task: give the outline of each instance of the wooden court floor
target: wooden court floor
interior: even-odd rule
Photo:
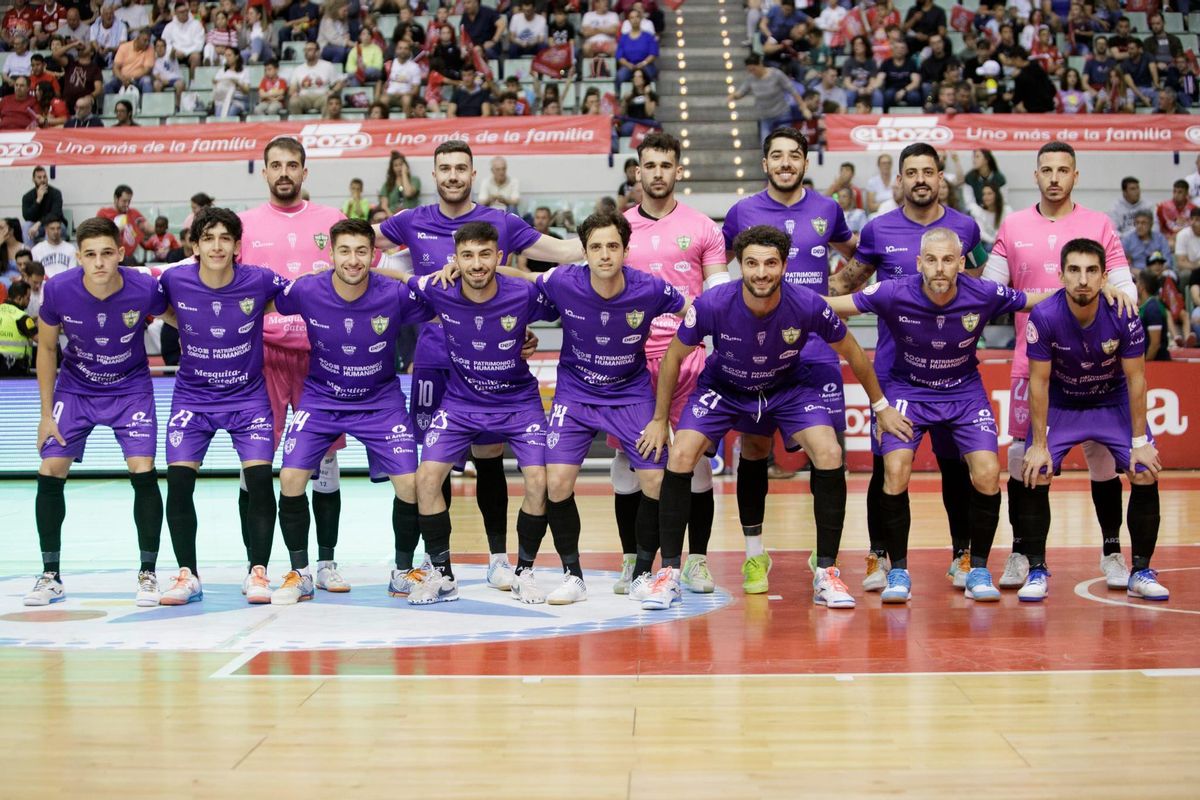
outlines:
[[[973,606],[947,583],[948,541],[936,481],[918,478],[913,493],[914,599],[908,607],[886,608],[860,588],[864,547],[863,478],[852,477],[842,567],[859,606],[848,613],[813,606],[806,559],[813,544],[808,481],[772,482],[765,537],[775,560],[769,596],[746,597],[740,587],[741,543],[732,484],[719,480],[712,566],[725,595],[699,612],[656,624],[623,621],[611,598],[597,595],[619,562],[607,480],[590,479],[579,489],[585,552],[596,630],[582,630],[564,618],[549,632],[513,636],[520,615],[479,588],[434,622],[440,628],[464,627],[465,639],[451,644],[366,645],[353,641],[353,619],[401,620],[425,610],[396,608],[381,594],[382,560],[367,558],[357,542],[377,540],[389,549],[385,491],[354,478],[345,484],[342,558],[362,561],[352,594],[266,612],[248,624],[232,588],[210,577],[204,602],[183,620],[157,616],[164,637],[145,636],[127,591],[109,592],[112,573],[66,560],[69,599],[33,619],[17,606],[28,581],[26,563],[6,562],[0,590],[0,705],[6,723],[0,748],[0,798],[436,797],[441,798],[1129,798],[1200,797],[1200,535],[1200,474],[1172,473],[1162,483],[1163,524],[1156,564],[1173,594],[1169,603],[1148,606],[1098,583],[1099,538],[1084,476],[1064,476],[1053,489],[1052,594],[1045,604],[1020,604],[1009,592],[997,606]],[[89,516],[115,514],[129,499],[99,483],[69,488],[65,551],[117,547]],[[13,551],[34,558],[30,496],[15,482],[0,482],[0,524]],[[459,482],[453,545],[469,575],[486,549],[469,481]],[[202,506],[202,559],[236,552],[236,526],[212,516],[216,502]],[[284,644],[274,649],[228,647],[274,629]],[[1011,540],[1004,514],[991,566],[998,575]],[[556,562],[548,539],[538,566],[550,581]],[[201,495],[228,496],[224,482],[202,482]],[[339,637],[339,645],[309,646],[314,636]],[[226,646],[199,647],[234,630]],[[164,545],[160,576],[173,560]]]

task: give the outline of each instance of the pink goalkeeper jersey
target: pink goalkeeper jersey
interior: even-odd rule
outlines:
[[[1129,274],[1128,260],[1110,219],[1106,214],[1076,204],[1070,213],[1058,220],[1050,220],[1041,215],[1036,204],[1030,208],[1009,214],[1002,223],[982,277],[1023,291],[1042,292],[1054,291],[1062,287],[1059,275],[1061,249],[1067,242],[1077,238],[1089,239],[1101,244],[1105,251],[1110,282],[1123,270],[1122,278],[1127,279]],[[1029,313],[1019,311],[1016,315],[1015,329],[1017,333],[1012,368],[1013,377],[1029,377],[1029,371],[1024,332]]]
[[[638,206],[628,209],[624,215],[633,229],[625,260],[630,267],[658,276],[693,300],[703,291],[704,268],[715,264],[726,265],[724,239],[719,227],[706,215],[679,202],[674,210],[661,219],[656,220],[644,215]],[[659,358],[666,352],[680,324],[680,318],[672,313],[653,319],[645,350],[647,358]]]
[[[247,264],[266,266],[289,281],[331,264],[329,231],[333,224],[346,217],[337,209],[305,201],[287,210],[268,203],[239,213],[244,228],[239,262]],[[272,313],[266,315],[264,321],[264,342],[268,345],[301,351],[310,350],[305,324],[300,316],[288,316]]]

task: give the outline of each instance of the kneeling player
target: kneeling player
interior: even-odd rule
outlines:
[[[1161,465],[1146,423],[1145,335],[1137,314],[1124,316],[1098,299],[1107,281],[1105,250],[1090,239],[1073,239],[1062,248],[1060,269],[1063,288],[1032,312],[1025,332],[1030,368],[1030,399],[1032,443],[1023,457],[1023,481],[1028,490],[1026,552],[1030,562],[1029,576],[1017,595],[1024,601],[1040,601],[1049,593],[1045,549],[1050,520],[1049,485],[1070,448],[1090,440],[1107,448],[1131,482],[1128,522],[1132,544],[1132,570],[1127,587],[1128,596],[1164,601],[1170,596],[1150,565],[1157,538],[1160,519],[1157,477]]]

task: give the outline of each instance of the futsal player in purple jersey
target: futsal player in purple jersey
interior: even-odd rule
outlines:
[[[851,608],[855,605],[835,566],[845,514],[846,484],[842,458],[828,407],[820,399],[820,387],[809,385],[801,351],[813,331],[847,360],[878,412],[882,429],[905,438],[909,427],[901,415],[888,406],[867,357],[850,332],[819,295],[806,288],[782,281],[790,242],[783,232],[766,225],[746,229],[734,240],[734,249],[743,270],[740,284],[724,284],[702,294],[688,312],[664,360],[657,390],[655,415],[638,446],[643,455],[656,455],[666,441],[669,404],[682,360],[710,335],[715,345],[675,432],[660,497],[662,570],[640,574],[629,592],[648,609],[667,609],[680,598],[678,579],[684,529],[688,518],[690,472],[702,456],[732,428],[748,436],[771,437],[778,428],[790,446],[803,448],[811,460],[818,561],[813,582],[815,602],[833,608]]]
[[[273,456],[273,416],[263,374],[263,319],[288,282],[269,268],[238,263],[243,227],[240,218],[230,210],[210,206],[197,214],[190,229],[197,260],[166,270],[159,279],[179,331],[181,348],[166,436],[167,484],[166,517],[180,572],[159,600],[162,605],[182,605],[203,599],[195,545],[198,525],[194,499],[196,476],[216,431],[227,430],[239,457],[248,493],[248,572],[242,587],[249,603],[270,603],[270,586],[265,570],[270,558],[276,511],[271,463]]]
[[[303,316],[311,346],[310,364],[301,399],[283,439],[284,454],[280,476],[279,522],[292,567],[271,597],[272,604],[292,604],[313,598],[314,584],[309,568],[308,545],[310,514],[305,487],[330,445],[344,434],[352,435],[365,446],[372,480],[390,480],[395,493],[392,516],[396,556],[389,592],[401,595],[399,583],[406,581],[419,537],[414,476],[417,458],[414,428],[395,369],[397,330],[402,325],[429,319],[433,312],[403,283],[370,272],[376,236],[369,224],[360,220],[340,220],[329,230],[334,270],[295,281],[274,301],[279,314]]]
[[[1029,575],[1017,596],[1024,601],[1040,601],[1049,593],[1045,549],[1050,522],[1049,484],[1069,449],[1090,439],[1107,448],[1132,485],[1127,517],[1132,543],[1132,568],[1127,587],[1128,596],[1165,602],[1170,592],[1159,583],[1150,563],[1157,540],[1160,518],[1157,476],[1162,467],[1146,422],[1145,334],[1137,314],[1123,315],[1098,299],[1107,281],[1106,249],[1091,239],[1072,239],[1061,249],[1060,274],[1064,288],[1036,308],[1029,318],[1025,334],[1030,370],[1031,443],[1023,456],[1022,475],[1029,499],[1023,506],[1026,553],[1030,563]]]
[[[495,274],[505,255],[498,247],[499,231],[489,223],[469,222],[454,231],[455,259],[462,280],[453,285],[437,285],[429,276],[409,278],[408,286],[430,305],[442,322],[451,365],[450,376],[441,406],[434,412],[424,437],[421,463],[417,475],[420,527],[433,570],[408,596],[412,605],[457,600],[458,592],[450,557],[451,520],[441,488],[451,469],[481,437],[500,438],[511,446],[524,480],[525,494],[517,519],[518,561],[511,587],[514,598],[525,603],[546,602],[532,575],[533,560],[547,529],[545,451],[546,420],[537,381],[519,352],[529,322],[555,319],[559,316],[531,282]]]
[[[123,256],[119,229],[109,220],[92,217],[76,228],[79,268],[62,273],[45,282],[38,331],[37,375],[42,409],[36,437],[42,458],[38,473],[35,515],[44,569],[23,601],[26,606],[43,606],[66,599],[60,572],[61,531],[66,511],[63,490],[72,462],[82,461],[88,437],[96,425],[111,426],[124,455],[134,491],[133,517],[138,536],[140,562],[135,599],[138,606],[157,606],[160,596],[155,570],[163,517],[163,505],[154,464],[158,428],[144,338],[145,319],[166,311],[166,301],[158,282],[150,275],[118,266]],[[61,371],[57,371],[56,357],[60,334],[66,335]]]
[[[436,203],[402,211],[375,227],[379,239],[408,248],[414,274],[421,277],[439,272],[455,258],[454,232],[467,222],[487,222],[497,229],[499,250],[506,256],[517,253],[541,260],[562,263],[577,262],[584,256],[577,240],[560,240],[540,233],[515,214],[474,203],[471,196],[475,174],[472,152],[466,142],[451,139],[435,148],[433,175],[438,195]],[[476,499],[483,518],[491,555],[487,582],[497,589],[508,590],[515,574],[507,556],[507,484],[503,468],[503,445],[485,436],[470,449],[476,469]],[[450,370],[443,328],[435,322],[421,326],[412,373],[412,413],[420,436],[426,431],[435,411],[440,407]],[[449,505],[450,487],[448,478],[442,490]]]

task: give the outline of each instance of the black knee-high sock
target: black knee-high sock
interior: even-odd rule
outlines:
[[[189,467],[176,465],[167,465],[167,494],[165,508],[165,514],[173,549],[180,568],[189,568],[194,575],[198,575],[196,540],[198,524],[194,500],[194,490],[198,472]]]
[[[312,502],[312,514],[316,529],[316,535],[318,546],[318,559],[322,561],[332,561],[335,557],[334,553],[338,542],[341,506],[341,496],[340,489],[328,493],[318,492],[314,488]]]
[[[706,555],[709,542],[711,538],[715,509],[714,490],[711,488],[705,491],[691,493],[691,507],[687,531],[688,552],[692,555]]]
[[[426,550],[434,567],[448,578],[453,578],[450,553],[451,521],[449,510],[430,515],[420,514],[418,518],[418,524],[421,534],[424,538]]]
[[[1157,482],[1146,485],[1132,484],[1127,520],[1131,538],[1132,568],[1136,571],[1148,568],[1155,548],[1160,524],[1160,502]]]
[[[442,495],[448,511],[451,506],[452,488],[451,477],[448,474],[442,485]]]
[[[769,459],[749,459],[742,457],[738,463],[736,491],[740,522],[745,536],[761,536],[765,513],[766,498],[769,490],[768,467]]]
[[[986,567],[998,525],[1000,504],[999,491],[994,495],[985,495],[979,492],[972,486],[969,502],[969,511],[971,535],[970,540],[971,568]]]
[[[35,504],[35,516],[43,562],[43,571],[58,575],[60,571],[61,533],[65,512],[64,488],[66,479],[38,474]]]
[[[532,568],[548,526],[548,520],[547,515],[532,515],[520,509],[517,518],[518,554],[518,562],[516,568],[518,574],[527,569]]]
[[[548,501],[546,517],[553,537],[555,548],[562,561],[564,571],[581,578],[582,574],[579,556],[579,543],[581,523],[574,493],[565,500],[560,502]]]
[[[911,519],[911,513],[908,490],[898,495],[880,494],[880,507],[883,537],[887,544],[887,550],[893,569],[907,569],[907,553]]]
[[[1119,476],[1106,481],[1091,481],[1091,494],[1097,517],[1103,536],[1103,554],[1108,555],[1120,552],[1120,532],[1122,512],[1122,484]]]
[[[870,550],[878,556],[887,555],[888,543],[882,512],[882,501],[884,482],[884,464],[882,456],[873,456],[872,472],[866,495],[866,503],[867,525]]]
[[[420,538],[420,532],[418,522],[418,509],[416,504],[407,502],[397,497],[393,498],[392,523],[394,538],[395,560],[396,568],[405,571],[412,569],[415,552]]]
[[[958,557],[970,547],[970,537],[968,513],[969,495],[971,484],[969,469],[963,461],[957,458],[937,458],[942,480],[942,500],[947,515],[952,543],[954,558]]]
[[[617,526],[623,554],[636,554],[638,550],[637,533],[636,527],[639,508],[642,502],[643,494],[639,491],[632,494],[614,494],[614,506]]]
[[[690,515],[691,494],[690,489],[693,472],[679,473],[666,469],[664,473],[660,498],[659,511],[660,548],[663,567],[680,568],[685,529]]]
[[[636,562],[634,572],[634,577],[653,571],[654,561],[660,547],[660,501],[643,495],[636,519],[636,533],[637,539]]]
[[[304,493],[298,496],[285,496],[280,493],[278,505],[278,516],[283,539],[288,550],[292,570],[301,571],[309,566],[308,548],[308,539],[311,520],[308,499]]]
[[[246,550],[251,566],[267,566],[271,556],[277,511],[271,464],[263,464],[244,468],[244,474],[249,502],[247,513],[250,540]]]
[[[1020,524],[1024,532],[1023,547],[1031,568],[1046,568],[1046,545],[1051,519],[1051,509],[1049,499],[1049,485],[1042,485],[1032,489],[1025,489]]]
[[[1030,491],[1019,478],[1009,476],[1007,484],[1008,515],[1013,535],[1012,551],[1018,554],[1029,555],[1025,548],[1025,540],[1030,535],[1027,525],[1030,513],[1027,507],[1032,501]]]
[[[251,529],[252,525],[249,515],[250,495],[247,489],[239,488],[238,505],[240,527],[243,542],[246,552],[248,561],[251,567],[254,565],[251,555],[251,544],[252,540]],[[272,490],[272,501],[274,501],[273,492]],[[274,520],[272,520],[272,527],[274,524]]]
[[[156,469],[152,469],[146,473],[130,473],[130,482],[134,491],[133,515],[137,531],[140,554],[140,570],[154,572],[158,552],[160,545],[164,514],[164,503],[158,483],[158,474]]]
[[[490,554],[503,554],[507,552],[508,489],[503,464],[503,455],[492,458],[472,457],[476,470],[476,500],[483,519]]]
[[[810,484],[813,500],[816,531],[817,568],[826,568],[834,566],[839,550],[844,524],[847,496],[847,489],[845,471],[840,467],[828,470],[818,469],[814,466],[810,471]]]

